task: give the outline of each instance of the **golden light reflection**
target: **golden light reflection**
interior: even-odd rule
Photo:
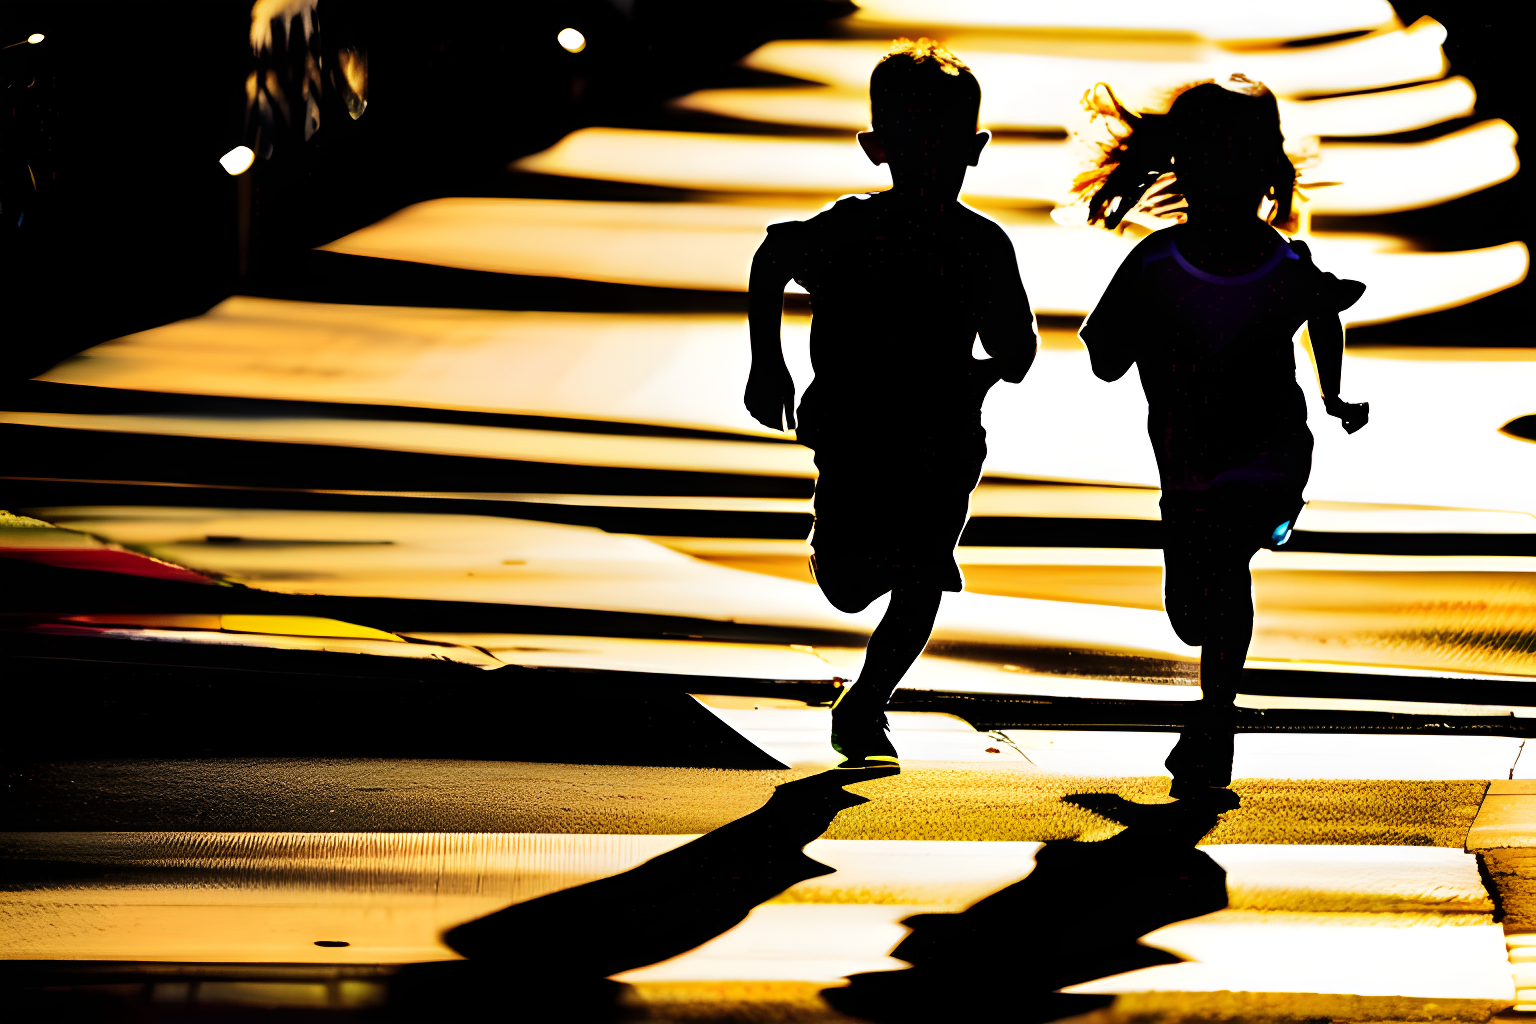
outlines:
[[[304,899],[280,890],[168,890],[156,887],[102,891],[53,890],[0,897],[6,924],[0,955],[8,959],[269,963],[395,963],[449,959],[456,955],[436,939],[442,930],[499,908],[505,901],[497,895],[446,898],[430,895],[393,895],[385,900],[367,893],[334,892],[321,899]],[[347,935],[351,945],[341,949],[316,947],[315,936]]]
[[[1212,39],[1300,39],[1388,27],[1396,22],[1395,11],[1385,0],[1344,0],[1332,3],[1299,3],[1267,8],[1188,2],[1172,2],[1151,6],[1131,0],[1110,0],[1087,6],[1065,6],[1042,2],[1019,3],[1012,0],[866,0],[854,17],[857,21],[881,25],[933,24],[980,29],[1063,29],[1108,30],[1124,33],[1180,33]]]
[[[1251,564],[1258,620],[1249,658],[1256,661],[1389,666],[1397,669],[1525,675],[1535,674],[1536,559],[1517,556],[1392,556],[1263,551]],[[968,592],[1005,597],[1157,610],[1163,609],[1161,552],[1155,549],[983,548],[961,546],[956,553]],[[810,583],[806,542],[656,537],[657,542],[718,566]],[[934,688],[953,688],[957,683],[943,674]],[[982,684],[984,693],[1003,685],[993,677]],[[1037,681],[1023,692],[1042,692]]]
[[[12,412],[0,414],[0,423],[78,430],[365,448],[572,465],[607,466],[808,478],[815,475],[810,450],[796,446],[686,438],[659,438],[459,424],[404,421],[273,417],[269,418],[126,415]]]
[[[699,190],[783,193],[845,194],[889,188],[889,171],[872,165],[848,140],[586,127],[570,134],[551,148],[515,162],[514,169],[535,173],[631,182]],[[1488,121],[1438,139],[1396,145],[1329,143],[1321,148],[1321,163],[1308,171],[1308,179],[1338,181],[1344,184],[1307,194],[1312,214],[1380,213],[1432,206],[1506,180],[1518,171],[1514,131],[1503,121]],[[984,199],[1069,205],[1070,184],[1083,162],[1080,147],[1071,142],[994,140],[967,176],[964,194]]]
[[[1342,182],[1336,186],[1309,193],[1309,210],[1315,214],[1371,214],[1392,212],[1438,204],[1512,178],[1519,171],[1515,132],[1505,121],[1487,121],[1426,142],[1383,144],[1329,142],[1321,147],[1319,163],[1305,172],[1304,178]],[[1424,198],[1432,191],[1436,197],[1427,203]]]
[[[100,387],[302,401],[352,402],[694,427],[752,436],[769,435],[741,407],[738,395],[716,383],[747,375],[746,318],[719,314],[670,315],[471,310],[312,303],[233,296],[203,315],[145,331],[92,349],[44,374],[40,379]],[[801,317],[786,331],[805,347],[808,321]]]
[[[1075,126],[1082,118],[1078,98],[1098,81],[1115,82],[1117,92],[1133,107],[1155,106],[1169,88],[1238,71],[1265,82],[1278,96],[1289,99],[1340,94],[1434,80],[1445,74],[1444,28],[1426,17],[1409,27],[1326,45],[1235,53],[1212,46],[1198,46],[1184,59],[1138,60],[1085,55],[1069,39],[1056,48],[1051,37],[1030,40],[1025,52],[1016,52],[1012,40],[991,36],[951,36],[943,41],[964,57],[983,85],[982,119],[985,123]],[[870,71],[886,47],[878,40],[832,39],[824,40],[777,40],[766,44],[742,60],[747,66],[856,92],[866,90]],[[1428,102],[1428,95],[1418,95],[1414,102]]]
[[[810,215],[808,207],[499,199],[444,199],[413,205],[373,225],[321,247],[328,251],[481,270],[673,287],[744,291],[750,259],[769,223]],[[1464,252],[1412,252],[1401,239],[1383,235],[1316,235],[1309,239],[1323,264],[1369,285],[1365,298],[1346,313],[1349,324],[1387,321],[1458,305],[1522,281],[1528,266],[1527,248],[1519,242]],[[1136,238],[1058,226],[1046,218],[1018,217],[994,209],[1011,236],[1036,312],[1086,315]]]
[[[689,616],[710,620],[776,624],[794,628],[869,631],[879,619],[879,608],[850,616],[817,601],[813,585],[708,564],[639,537],[612,534],[591,528],[482,516],[382,513],[299,512],[104,506],[37,510],[47,520],[140,547],[168,560],[268,591],[480,602]],[[1187,658],[1192,650],[1177,640],[1161,612],[964,594],[945,603],[934,636],[969,642],[1084,645],[1107,652],[1154,652],[1157,657]],[[234,536],[261,541],[348,540],[392,541],[388,545],[207,544],[208,536]]]
[[[1369,93],[1304,100],[1280,99],[1282,126],[1289,137],[1328,136],[1373,136],[1413,130],[1472,114],[1476,94],[1467,79],[1457,76],[1437,81]],[[700,89],[670,102],[673,107],[747,120],[858,131],[869,127],[869,101],[863,91],[843,87],[809,85],[788,87]],[[982,126],[997,130],[1058,131],[1080,123],[1081,106],[1071,97],[1054,98],[1037,90],[1004,90],[995,98],[984,92]]]
[[[376,223],[318,248],[328,251],[504,273],[585,279],[665,287],[745,290],[750,258],[767,223],[808,216],[818,204],[751,207],[717,204],[589,203],[566,200],[454,198],[414,204]]]
[[[62,616],[60,621],[90,625],[100,625],[191,630],[224,630],[229,632],[310,637],[342,637],[404,642],[399,636],[369,627],[322,617],[281,615],[240,615],[136,613],[129,612]]]
[[[208,880],[156,886],[123,881],[87,886],[12,891],[0,903],[9,924],[3,952],[14,959],[120,959],[132,950],[138,959],[202,962],[395,963],[455,956],[435,941],[438,930],[492,909],[616,874],[696,838],[691,835],[576,835],[507,833],[130,833],[34,834],[8,844],[12,851],[129,871],[141,865],[209,873]],[[833,874],[797,884],[722,938],[656,968],[633,972],[634,978],[778,977],[820,979],[829,967],[880,959],[901,931],[894,922],[913,912],[955,912],[1030,873],[1039,841],[896,840],[872,838],[815,840],[806,855],[835,869]],[[1439,955],[1464,972],[1491,910],[1472,857],[1458,850],[1361,846],[1209,845],[1204,848],[1228,873],[1231,910],[1166,930],[1157,939],[1210,963],[1230,965],[1235,957],[1210,953],[1211,941],[1253,942],[1256,925],[1320,929],[1322,941],[1356,939],[1358,927],[1400,929],[1393,941],[1410,960]],[[315,947],[314,935],[343,936],[348,947]],[[1058,822],[1034,821],[1039,838],[1053,838]],[[788,956],[762,957],[764,947],[782,949]],[[897,824],[874,818],[875,832]]]
[[[206,314],[97,347],[43,375],[45,380],[92,386],[303,401],[357,402],[455,408],[701,428],[742,435],[742,441],[612,435],[477,425],[331,418],[3,413],[0,421],[80,429],[356,446],[586,465],[713,471],[807,478],[814,472],[806,449],[750,441],[766,432],[752,423],[726,381],[745,379],[748,351],[744,318],[717,315],[541,313],[355,306],[235,297]],[[1346,353],[1344,377],[1350,390],[1371,397],[1377,430],[1346,438],[1321,409],[1305,354],[1296,352],[1317,445],[1309,499],[1422,508],[1392,514],[1442,524],[1422,529],[1460,532],[1454,508],[1536,513],[1536,447],[1499,432],[1500,426],[1528,412],[1536,390],[1536,350],[1504,349],[1490,362],[1411,349],[1403,359],[1367,349]],[[1131,502],[1139,515],[1151,515],[1158,474],[1144,434],[1145,400],[1133,374],[1110,386],[1096,380],[1081,347],[1045,347],[1022,386],[995,388],[984,409],[991,477],[1131,484],[1142,490],[982,486],[972,507],[979,514],[1122,515],[1111,504]],[[1525,250],[1520,245],[1460,254],[1374,252],[1384,239],[1360,236],[1318,239],[1316,248],[1346,275],[1397,287],[1361,301],[1360,318],[1388,318],[1393,300],[1437,307],[1455,296],[1457,269],[1470,263],[1523,275]],[[1050,272],[1092,304],[1097,286],[1065,278],[1065,253],[1044,240],[1081,241],[1106,279],[1128,241],[1106,233],[1050,228],[1014,228],[1026,280],[1051,282]],[[786,353],[800,390],[810,381],[807,317],[785,318]],[[1324,530],[1330,516],[1363,533],[1383,528],[1364,511],[1308,512]],[[1424,457],[1438,460],[1435,474],[1403,474],[1398,467]]]
[[[871,615],[843,616],[812,602],[804,542],[660,537],[654,543],[580,527],[473,516],[124,508],[44,509],[47,519],[141,547],[158,557],[266,590],[309,593],[318,572],[328,594],[498,602],[727,618],[793,628],[870,629]],[[1530,650],[1536,611],[1536,560],[1516,557],[1429,558],[1273,552],[1254,560],[1259,616],[1252,658],[1498,673],[1536,673]],[[960,548],[970,594],[947,603],[937,636],[1013,644],[1026,638],[1105,649],[1138,648],[1182,659],[1186,648],[1169,634],[1161,608],[1159,552]],[[533,644],[529,663],[610,667],[630,659],[684,659],[668,669],[679,672],[699,658],[714,659],[720,675],[738,651],[711,646],[706,654],[664,644],[610,651],[590,643]],[[822,678],[826,670],[786,653],[804,666],[789,678]],[[231,536],[265,542],[258,545],[206,544],[205,536]],[[425,638],[482,647],[481,638],[434,635]],[[283,546],[275,541],[312,541],[321,536],[330,545]],[[516,661],[507,643],[496,643],[497,658]],[[338,544],[348,539],[374,541],[374,545]]]
[[[681,674],[702,677],[831,681],[838,670],[807,646],[716,642],[701,644],[683,640],[657,640],[559,635],[417,632],[406,634],[414,638],[482,648],[507,663],[524,666]]]
[[[599,127],[579,129],[545,151],[517,160],[512,169],[529,172],[628,181],[682,188],[788,193],[837,194],[890,187],[889,171],[872,165],[857,147],[844,140],[783,138],[776,136],[734,135]]]
[[[1429,920],[1407,915],[1395,922],[1386,915],[1321,914],[1261,915],[1229,910],[1154,931],[1144,941],[1196,962],[1158,966],[1074,986],[1064,991],[1083,994],[1163,992],[1202,993],[1224,996],[1230,1005],[1241,1006],[1237,993],[1306,993],[1409,998],[1475,1000],[1501,1009],[1512,1001],[1511,979],[1504,961],[1503,930],[1481,914],[1466,923],[1437,916]],[[1306,961],[1296,959],[1294,950],[1308,949]]]

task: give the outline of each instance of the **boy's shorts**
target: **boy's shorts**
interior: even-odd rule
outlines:
[[[1164,558],[1164,605],[1177,636],[1190,646],[1202,646],[1210,635],[1231,620],[1250,619],[1253,614],[1250,560],[1260,548],[1273,548],[1285,538],[1276,536],[1277,527],[1294,523],[1304,503],[1299,486],[1228,485],[1201,491],[1165,491],[1161,500]]]
[[[815,525],[810,540],[814,553],[810,568],[827,599],[841,611],[858,612],[879,596],[897,588],[920,588],[947,591],[961,591],[965,583],[954,552],[969,515],[969,497],[979,480],[986,451],[984,431],[978,426],[957,436],[917,438],[904,447],[820,445],[816,451]]]

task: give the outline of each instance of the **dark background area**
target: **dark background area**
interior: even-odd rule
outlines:
[[[0,278],[6,286],[5,380],[24,379],[99,341],[201,312],[238,288],[238,181],[223,170],[217,158],[247,140],[244,81],[255,65],[249,43],[251,0],[172,0],[147,7],[110,0],[10,0],[0,8],[0,47],[43,33],[45,42],[0,50],[5,103],[0,109]],[[445,195],[504,195],[512,184],[505,165],[586,124],[625,122],[663,99],[709,84],[735,83],[745,74],[731,63],[771,37],[825,34],[825,23],[854,9],[845,2],[814,0],[720,5],[693,0],[570,0],[490,4],[461,0],[410,5],[396,0],[321,0],[319,31],[330,52],[342,42],[368,50],[369,107],[354,121],[334,88],[325,88],[320,129],[308,142],[292,137],[252,168],[252,275],[279,274],[288,255],[345,234],[414,201]],[[567,26],[583,32],[588,46],[574,55],[558,45],[555,35]]]
[[[6,100],[0,110],[0,280],[5,284],[4,380],[23,380],[100,341],[198,313],[237,290],[260,291],[262,280],[283,274],[295,254],[365,225],[409,203],[438,196],[518,194],[530,185],[505,171],[506,164],[583,125],[653,123],[660,101],[704,86],[751,83],[764,77],[732,66],[735,60],[770,38],[827,35],[853,6],[841,0],[787,0],[726,4],[687,0],[574,0],[488,4],[457,0],[410,6],[397,0],[322,0],[321,35],[330,52],[344,41],[369,53],[368,110],[354,121],[333,88],[325,89],[320,130],[307,142],[294,135],[247,173],[251,211],[249,277],[240,279],[238,232],[241,182],[225,173],[217,158],[247,139],[244,82],[255,65],[249,47],[250,0],[169,0],[149,8],[108,0],[8,0],[0,15],[0,69]],[[1516,84],[1516,27],[1503,5],[1399,4],[1405,24],[1426,13],[1447,25],[1451,71],[1469,76],[1479,90],[1478,117],[1504,117],[1520,131],[1527,117]],[[1391,231],[1438,249],[1497,244],[1526,233],[1515,181],[1430,210],[1373,218],[1317,218],[1316,228]],[[1528,284],[1460,310],[1352,333],[1356,340],[1525,345]],[[587,36],[586,50],[568,54],[554,38],[567,25]],[[41,45],[11,46],[35,31],[47,36]]]

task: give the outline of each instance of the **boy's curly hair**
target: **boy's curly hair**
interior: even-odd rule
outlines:
[[[895,133],[922,136],[975,131],[979,112],[980,86],[970,69],[961,59],[936,41],[926,38],[912,40],[904,37],[894,40],[889,51],[875,67],[870,82],[872,125],[881,134]]]
[[[1083,98],[1093,118],[1104,117],[1111,130],[1111,142],[1099,144],[1101,153],[1094,167],[1076,177],[1071,190],[1089,201],[1088,220],[1113,230],[1140,203],[1153,215],[1165,215],[1182,200],[1179,177],[1220,177],[1236,185],[1250,184],[1275,202],[1271,223],[1284,229],[1292,224],[1297,171],[1284,151],[1277,100],[1267,87],[1238,74],[1223,83],[1208,80],[1187,85],[1176,91],[1166,113],[1133,112],[1123,106],[1110,87],[1101,82]]]
[[[915,65],[931,59],[936,62],[943,73],[957,77],[962,72],[970,73],[970,69],[957,55],[936,41],[923,36],[914,41],[905,37],[900,37],[892,41],[891,48],[879,63],[903,56],[909,57]]]

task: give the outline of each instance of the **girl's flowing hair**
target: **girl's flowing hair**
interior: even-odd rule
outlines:
[[[1178,88],[1166,113],[1134,112],[1125,107],[1107,84],[1099,83],[1083,99],[1092,119],[1104,118],[1112,140],[1098,143],[1101,152],[1094,167],[1076,177],[1071,190],[1088,201],[1088,221],[1115,230],[1132,210],[1139,207],[1154,216],[1168,216],[1185,199],[1178,180],[1181,170],[1190,184],[1198,176],[1205,184],[1217,179],[1230,186],[1252,185],[1275,203],[1269,222],[1285,230],[1294,230],[1295,167],[1284,151],[1276,98],[1265,86],[1236,74],[1225,84],[1207,80]]]

